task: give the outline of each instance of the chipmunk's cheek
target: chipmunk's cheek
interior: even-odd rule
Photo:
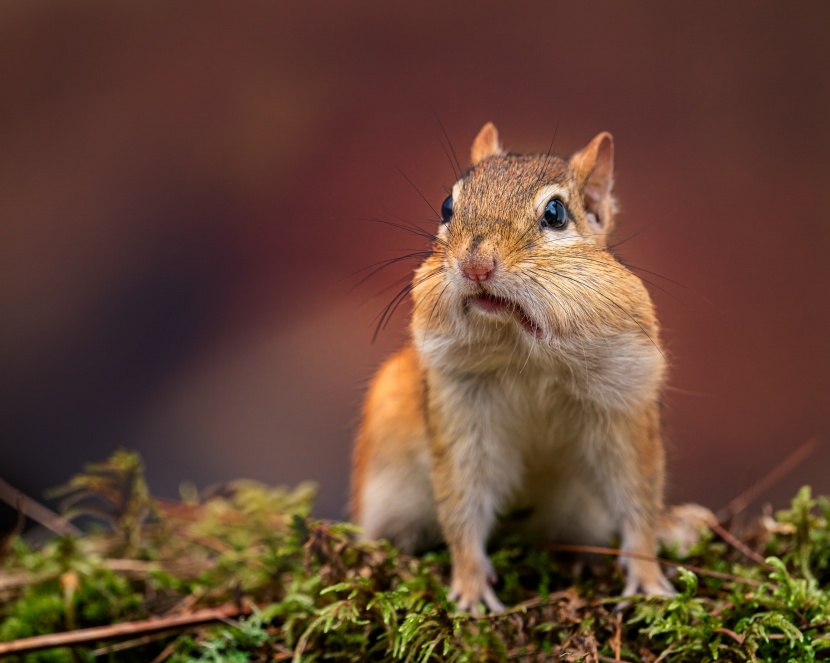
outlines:
[[[573,226],[575,225],[571,223],[566,230],[560,232],[552,231],[545,233],[545,243],[548,249],[554,251],[563,249],[572,246],[585,243],[585,240]]]

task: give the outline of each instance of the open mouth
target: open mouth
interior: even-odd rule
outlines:
[[[508,315],[516,319],[527,332],[537,337],[541,335],[541,329],[525,312],[519,305],[512,301],[507,299],[495,296],[485,292],[481,292],[470,297],[466,303],[468,309],[474,307],[483,312],[494,315]]]

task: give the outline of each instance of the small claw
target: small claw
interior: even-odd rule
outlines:
[[[450,589],[447,595],[448,600],[454,602],[457,612],[468,612],[474,616],[481,616],[484,612],[481,608],[482,602],[488,611],[493,612],[500,612],[505,609],[503,604],[498,600],[492,587],[486,585],[479,596],[465,595],[460,589],[456,588]]]
[[[639,584],[636,579],[632,577],[628,577],[622,594],[623,597],[628,597],[636,594],[639,587]],[[619,614],[623,612],[631,605],[631,601],[622,601],[617,604],[613,610],[614,614]]]
[[[648,583],[644,588],[644,592],[650,595],[661,596],[670,598],[676,596],[677,592],[673,585],[662,574],[655,583]]]
[[[487,579],[490,584],[495,584],[498,580],[498,576],[493,567],[492,561],[488,557],[485,562],[485,574]]]
[[[455,601],[456,612],[471,612],[471,602],[465,599],[458,598]]]
[[[639,590],[645,595],[654,596],[671,597],[676,595],[675,589],[665,577],[659,566],[655,563],[634,563],[630,561],[627,571],[625,588],[622,596],[632,596]]]
[[[624,597],[628,597],[637,594],[639,587],[639,583],[636,577],[630,576],[627,579],[622,595]]]
[[[625,586],[622,595],[624,597],[629,597],[635,595],[641,590],[641,593],[646,595],[670,598],[678,595],[675,589],[662,573],[658,573],[652,578],[647,581],[641,581],[634,574],[629,571]],[[630,605],[630,601],[621,601],[615,608],[614,612],[619,613],[623,611]]]
[[[673,597],[677,595],[677,591],[661,572],[659,575],[647,581],[639,582],[635,579],[629,579],[626,584],[626,588],[623,595],[629,596],[637,592],[635,590],[641,589],[643,594],[651,596],[666,597]],[[629,591],[633,585],[633,591]]]
[[[447,596],[447,600],[455,602],[457,612],[468,612],[479,617],[484,611],[481,604],[491,612],[500,612],[504,610],[504,606],[498,599],[491,585],[498,581],[498,577],[489,558],[484,557],[481,566],[477,568],[475,573],[458,576],[454,574]]]
[[[495,613],[504,611],[505,609],[504,605],[498,600],[492,588],[488,586],[485,589],[482,598],[489,611]]]
[[[656,580],[646,583],[640,583],[635,577],[629,577],[626,582],[622,595],[624,597],[632,596],[638,593],[638,590],[642,589],[642,593],[647,595],[670,598],[676,596],[677,592],[668,580],[661,574]],[[614,608],[614,613],[621,613],[630,606],[631,601],[622,601]]]

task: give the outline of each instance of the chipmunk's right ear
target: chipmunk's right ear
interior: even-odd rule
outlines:
[[[481,129],[473,142],[471,153],[471,162],[473,166],[492,156],[503,156],[504,152],[499,142],[498,132],[495,126],[492,122],[488,122]]]
[[[612,194],[614,169],[614,148],[612,135],[607,132],[601,132],[587,146],[572,156],[570,163],[576,177],[578,186],[583,196],[586,213],[591,231],[604,238],[610,232],[616,207],[616,202]]]

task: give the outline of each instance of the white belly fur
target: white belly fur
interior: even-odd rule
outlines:
[[[617,494],[607,483],[608,473],[604,470],[619,451],[609,422],[615,414],[656,398],[662,371],[653,368],[664,360],[652,343],[626,337],[618,339],[603,339],[591,348],[559,346],[555,359],[532,352],[527,362],[525,352],[478,353],[474,364],[468,360],[476,355],[451,345],[421,346],[440,365],[447,365],[445,353],[456,355],[450,365],[466,364],[473,371],[478,399],[462,388],[453,388],[454,378],[444,380],[449,415],[463,428],[468,427],[464,419],[490,421],[489,434],[468,443],[489,446],[488,454],[493,460],[485,468],[493,474],[493,498],[502,516],[517,511],[530,512],[522,522],[522,529],[551,540],[588,544],[604,544],[619,531],[620,513]],[[472,448],[458,452],[474,456],[482,449]]]

